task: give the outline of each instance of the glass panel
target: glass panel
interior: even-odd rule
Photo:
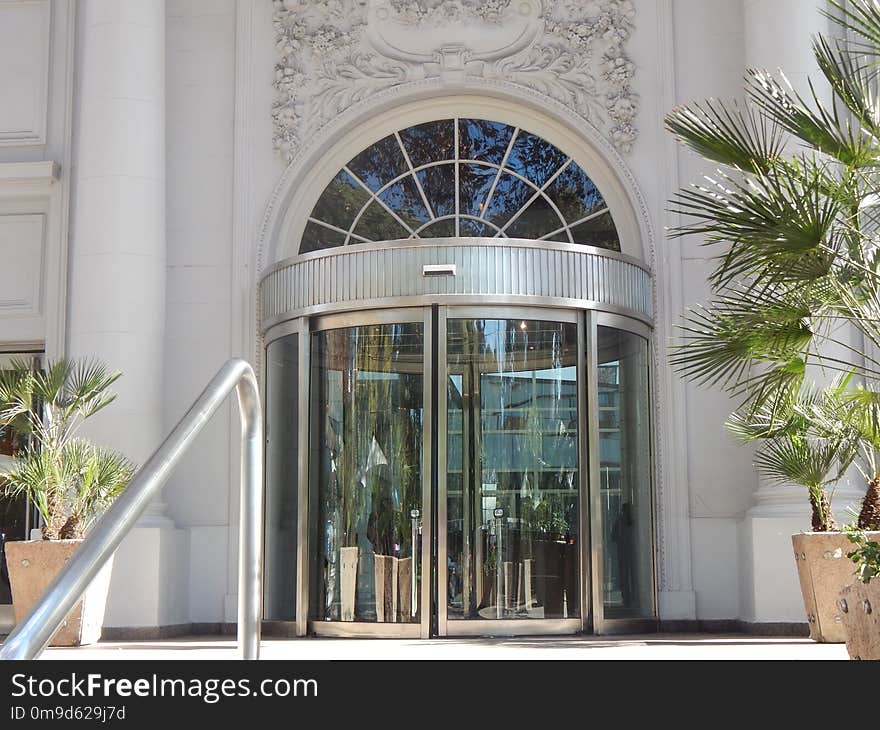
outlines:
[[[474,164],[464,163],[459,165],[459,177],[460,213],[479,217],[482,212],[489,193],[498,173],[498,169]]]
[[[416,173],[436,217],[450,215],[455,213],[455,164],[445,164],[424,169]]]
[[[577,381],[577,327],[573,324],[539,321],[503,320],[449,320],[447,328],[448,375],[447,494],[448,619],[516,619],[571,618],[580,616],[578,555],[579,535]]]
[[[379,197],[389,208],[393,210],[408,224],[414,229],[431,219],[416,185],[410,175],[385,190]]]
[[[266,349],[266,393],[265,398],[266,452],[265,556],[264,561],[264,615],[267,620],[295,620],[296,579],[298,442],[298,335],[294,334],[272,342]]]
[[[445,219],[437,221],[425,227],[419,234],[419,238],[433,238],[452,237],[456,235],[455,230],[455,218],[445,218]]]
[[[610,211],[588,221],[571,228],[572,237],[575,243],[603,248],[620,252],[620,244],[618,235]]]
[[[398,142],[394,135],[390,135],[360,153],[348,164],[348,168],[362,180],[374,193],[386,184],[406,171],[407,166]]]
[[[553,200],[568,223],[580,220],[606,207],[604,199],[588,175],[576,163],[571,162],[565,169],[546,189],[546,194]]]
[[[528,206],[528,207],[505,231],[505,235],[514,238],[538,238],[559,228],[563,223],[546,198],[540,196]]]
[[[408,128],[399,132],[402,141],[412,164],[416,168],[422,165],[437,161],[448,160],[453,160],[455,156],[453,119],[430,122]]]
[[[520,131],[514,143],[506,165],[510,169],[518,173],[540,187],[560,168],[568,158],[565,154],[545,140],[531,133],[524,131]]]
[[[321,196],[312,212],[311,217],[343,229],[348,230],[355,217],[370,199],[370,194],[346,172],[342,170],[327,187]]]
[[[391,240],[410,237],[410,233],[382,206],[378,202],[373,202],[366,209],[354,229],[354,233],[372,241],[378,241]]]
[[[331,248],[344,245],[346,237],[346,235],[311,221],[306,224],[300,246],[300,253],[304,253]]]
[[[420,566],[413,559],[414,526],[417,551],[420,544],[418,518],[412,518],[412,510],[421,510],[423,405],[423,327],[420,323],[364,326],[314,333],[312,343],[312,452],[314,463],[317,534],[311,614],[316,620],[416,623],[420,614]]]
[[[460,159],[471,159],[487,161],[497,165],[501,164],[513,133],[513,128],[508,125],[493,121],[470,119],[459,119],[459,139]]]
[[[600,488],[603,528],[603,594],[605,618],[622,618],[653,617],[653,585],[648,351],[648,342],[637,335],[605,327],[598,327],[598,387],[600,470]]]
[[[484,222],[463,217],[460,221],[460,235],[467,237],[492,237],[497,233],[497,229]]]
[[[502,173],[488,206],[487,212],[484,217],[501,228],[535,193],[535,189],[520,179],[508,173]]]

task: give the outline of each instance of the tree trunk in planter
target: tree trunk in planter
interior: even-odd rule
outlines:
[[[340,616],[342,621],[354,621],[355,613],[355,603],[358,555],[359,547],[341,547],[339,559],[340,563]]]
[[[22,622],[45,591],[83,541],[79,540],[67,540],[51,541],[9,541],[5,546],[6,558],[13,599],[13,607],[16,624]],[[50,642],[50,646],[77,646],[95,643],[100,640],[112,568],[112,557],[88,587],[83,598],[71,610]]]
[[[411,598],[412,562],[412,557],[396,559],[397,567],[399,621],[403,623],[408,623],[413,621],[411,614],[411,609],[412,605]]]
[[[804,533],[793,535],[792,540],[810,636],[814,641],[826,643],[845,643],[846,633],[843,623],[844,618],[838,602],[840,592],[843,588],[856,582],[854,563],[846,556],[854,547],[845,534],[840,532],[824,532],[820,533]],[[866,533],[874,541],[880,540],[880,533]]]
[[[846,630],[846,643],[849,656],[854,660],[880,660],[880,580],[875,578],[866,584],[857,581],[840,591],[839,605],[843,618],[843,624]]]

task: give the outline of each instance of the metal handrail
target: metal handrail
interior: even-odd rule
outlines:
[[[263,502],[262,486],[263,466],[262,412],[257,382],[252,366],[242,359],[234,358],[225,363],[166,439],[139,470],[111,508],[100,519],[27,616],[8,637],[0,649],[0,659],[34,659],[42,652],[69,612],[148,506],[194,439],[234,388],[238,398],[242,434],[239,563],[238,642],[243,659],[259,659],[262,578]]]

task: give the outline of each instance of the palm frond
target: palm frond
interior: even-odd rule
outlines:
[[[742,170],[757,173],[769,171],[779,160],[785,144],[784,134],[779,126],[771,123],[752,109],[711,99],[699,104],[677,107],[665,119],[666,126],[679,140],[706,159]]]
[[[809,83],[811,104],[807,104],[784,77],[785,86],[767,72],[759,69],[749,69],[746,78],[746,90],[749,97],[770,119],[801,141],[808,147],[831,156],[847,165],[856,167],[877,163],[879,152],[847,118],[842,118],[834,105],[828,110],[820,99],[810,79]]]

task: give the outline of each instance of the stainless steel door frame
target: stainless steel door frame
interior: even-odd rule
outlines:
[[[590,563],[584,559],[591,539],[589,531],[584,532],[584,526],[589,523],[589,484],[585,476],[587,469],[586,439],[583,434],[586,417],[583,406],[586,383],[584,377],[585,347],[583,313],[577,310],[519,306],[444,306],[438,306],[438,320],[436,349],[437,389],[436,393],[438,454],[437,461],[437,593],[438,635],[443,636],[471,636],[556,635],[575,634],[591,627],[590,592]],[[476,619],[448,620],[448,568],[446,556],[448,547],[447,522],[448,518],[447,449],[448,404],[446,391],[449,375],[447,356],[447,328],[449,319],[514,319],[551,321],[578,325],[577,349],[578,353],[576,386],[578,390],[578,492],[581,529],[578,574],[579,581],[580,619],[506,619],[496,620]],[[470,438],[479,438],[475,432]]]
[[[433,371],[432,348],[433,317],[430,306],[353,312],[301,319],[300,376],[300,423],[309,427],[300,429],[299,498],[298,525],[301,529],[297,557],[298,569],[297,636],[304,636],[310,632],[316,635],[334,637],[354,636],[402,638],[430,638],[432,616],[431,605],[432,582],[431,477],[432,473],[431,452],[432,435],[431,387]],[[310,558],[318,546],[316,533],[317,491],[313,486],[316,475],[310,459],[310,433],[317,433],[312,418],[311,346],[313,333],[328,330],[378,324],[403,324],[420,322],[423,326],[423,388],[422,491],[421,576],[420,585],[421,613],[419,624],[315,621],[310,618],[311,583],[309,573]]]

